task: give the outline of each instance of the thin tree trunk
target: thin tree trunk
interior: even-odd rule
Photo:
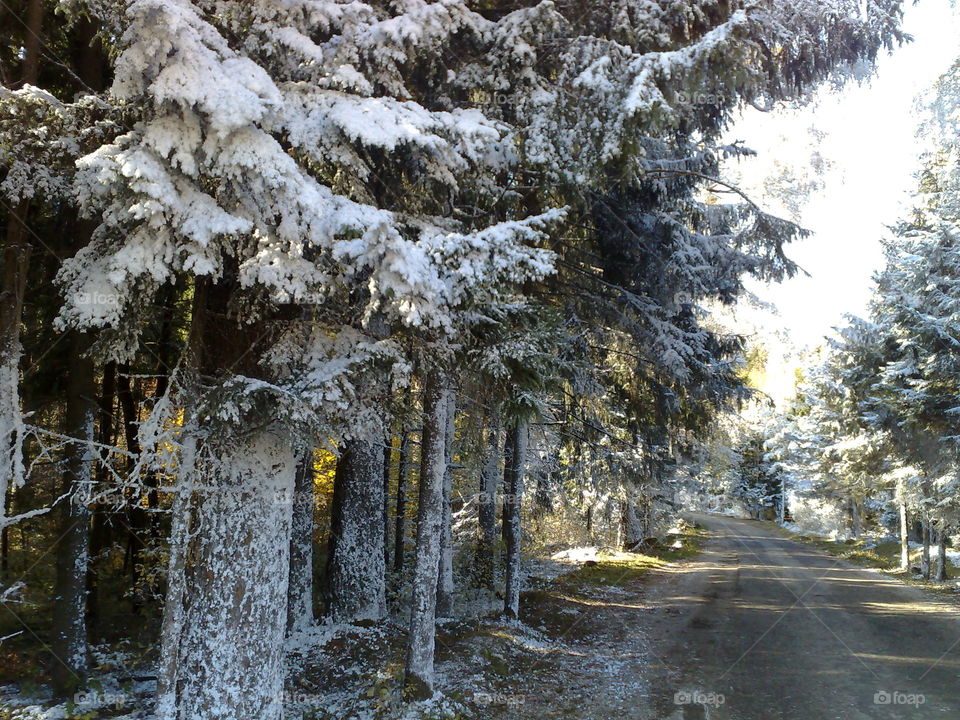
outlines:
[[[385,435],[385,443],[383,451],[383,493],[384,499],[382,512],[383,536],[384,541],[383,545],[384,565],[385,573],[391,566],[391,540],[392,528],[389,513],[389,502],[394,449],[392,432]]]
[[[900,532],[900,553],[901,557],[900,564],[900,569],[904,571],[908,571],[910,562],[909,553],[909,531],[908,512],[906,502],[902,500],[899,504]]]
[[[502,494],[500,499],[501,531],[502,559],[504,568],[507,562],[506,556],[509,530],[507,520],[507,503],[509,498],[510,488],[508,481],[511,463],[514,453],[516,434],[507,429],[504,434],[504,447],[503,452],[504,462],[502,480]]]
[[[182,481],[174,503],[170,574],[164,617],[158,687],[157,717],[161,720],[236,720],[240,718],[279,720],[282,714],[283,672],[283,644],[287,611],[292,498],[298,461],[288,437],[266,429],[239,442],[209,441],[188,477]]]
[[[506,561],[504,607],[504,613],[508,619],[519,619],[519,604],[522,579],[521,566],[521,519],[526,457],[528,438],[528,424],[524,421],[516,421],[508,431],[513,437],[510,443],[511,453],[507,460],[504,485],[505,487],[503,519],[506,537]]]
[[[383,563],[383,535],[382,508],[385,501],[382,482],[383,456],[380,432],[371,432],[368,436],[355,438],[344,443],[337,465],[331,514],[331,530],[327,569],[327,614],[336,621],[379,620],[386,615],[385,570]]]
[[[314,488],[313,449],[304,452],[298,464],[293,491],[290,548],[290,570],[287,612],[287,632],[295,632],[309,627],[314,623],[313,602],[313,566]]]
[[[24,200],[9,212],[4,236],[2,276],[0,274],[0,528],[7,543],[7,494],[11,484],[17,487],[23,480],[22,444],[23,440],[23,426],[19,392],[20,384],[20,361],[22,353],[20,329],[32,245],[27,224],[30,201]],[[43,29],[44,6],[42,0],[28,0],[23,39],[23,55],[19,84],[36,84],[39,68],[40,37]]]
[[[861,519],[860,504],[858,500],[854,499],[851,503],[851,508],[853,531],[854,539],[860,540],[861,536]]]
[[[11,484],[19,485],[22,480],[23,467],[22,462],[23,429],[19,395],[20,379],[20,361],[22,353],[20,338],[20,326],[29,265],[30,248],[25,223],[27,205],[24,201],[10,214],[6,230],[6,241],[3,252],[3,270],[0,289],[0,500],[5,499]],[[0,507],[0,525],[6,537],[6,502],[1,502]]]
[[[402,573],[404,565],[404,552],[405,548],[407,499],[409,480],[409,457],[410,435],[409,431],[404,431],[401,438],[398,462],[398,472],[394,534],[394,544],[393,567],[394,571],[398,576]]]
[[[90,545],[91,562],[88,568],[87,579],[87,615],[90,628],[98,624],[100,607],[99,596],[98,569],[95,565],[95,560],[108,544],[109,526],[106,521],[107,514],[103,509],[91,508],[92,522]],[[98,441],[104,448],[114,445],[114,425],[113,408],[115,396],[116,362],[110,362],[103,365],[101,391],[98,406],[99,416]],[[107,490],[110,479],[107,465],[110,459],[108,451],[102,449],[100,453],[100,464],[96,482],[97,492]]]
[[[139,564],[147,547],[146,532],[149,521],[147,511],[143,506],[139,491],[135,491],[127,512],[128,518],[126,526],[127,549],[124,570],[130,572],[130,582],[135,591],[131,593],[132,608],[136,612],[140,610],[142,603],[136,589],[140,577]],[[129,364],[124,363],[117,366],[116,379],[116,394],[121,411],[126,449],[131,455],[128,462],[128,470],[133,470],[140,456],[138,399],[131,384],[131,369]]]
[[[619,532],[622,544],[620,546],[622,550],[628,552],[633,550],[643,540],[641,524],[638,515],[638,511],[636,506],[630,499],[626,499],[621,502],[621,511]]]
[[[448,394],[444,446],[445,468],[444,474],[441,546],[437,595],[437,616],[448,617],[452,614],[454,586],[453,569],[452,508],[452,465],[456,410],[456,394],[452,390]]]
[[[52,640],[54,663],[51,674],[56,690],[63,694],[77,687],[87,672],[87,631],[85,607],[89,553],[90,504],[94,481],[94,468],[97,455],[93,448],[97,408],[93,361],[84,354],[89,346],[86,336],[72,331],[64,433],[77,440],[69,444],[62,484],[66,497],[63,501],[59,543],[57,549],[56,580]]]
[[[39,72],[40,48],[42,42],[41,38],[43,22],[44,6],[42,0],[29,0],[27,7],[22,70],[22,84],[36,84]]]
[[[942,520],[939,525],[937,533],[938,555],[938,562],[936,575],[935,579],[940,582],[944,582],[948,579],[947,570],[947,555],[946,555],[947,529],[945,525]]]
[[[420,699],[432,696],[434,683],[436,595],[441,546],[445,460],[446,417],[449,403],[447,380],[439,371],[431,370],[425,379],[421,449],[421,464],[416,546],[417,550],[414,570],[411,615],[405,665],[405,691],[408,697]]]
[[[479,532],[477,552],[477,570],[478,586],[493,590],[495,586],[495,561],[497,492],[500,480],[500,464],[502,456],[500,437],[500,427],[499,410],[494,406],[489,415],[486,444],[486,456],[481,476],[481,484],[479,498]]]
[[[923,578],[929,580],[931,573],[930,553],[931,535],[929,512],[928,508],[924,505],[922,516],[922,542],[923,546],[921,564],[921,571]]]

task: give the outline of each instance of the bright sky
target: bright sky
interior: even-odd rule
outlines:
[[[881,267],[883,258],[879,242],[887,226],[897,220],[912,190],[919,151],[916,133],[920,113],[915,102],[960,55],[960,23],[948,0],[924,0],[915,6],[906,2],[905,29],[916,41],[880,59],[876,75],[863,85],[852,84],[840,92],[827,91],[814,107],[771,114],[751,111],[731,130],[730,139],[741,139],[761,155],[741,168],[746,186],[763,197],[763,180],[775,162],[794,167],[799,174],[809,173],[811,152],[816,151],[831,163],[821,180],[825,186],[811,197],[801,214],[801,224],[815,233],[811,238],[792,245],[788,253],[813,277],[799,277],[778,286],[753,285],[757,295],[779,307],[782,323],[794,344],[817,346],[846,313],[864,314],[872,286],[872,274]],[[809,133],[812,126],[824,134],[819,142]],[[775,199],[765,199],[772,212],[778,212]]]

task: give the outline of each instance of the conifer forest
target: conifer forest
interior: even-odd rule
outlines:
[[[944,0],[0,0],[0,720],[827,720],[960,719],[960,10]]]

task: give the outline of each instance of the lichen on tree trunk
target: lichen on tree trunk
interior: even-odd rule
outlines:
[[[405,670],[405,693],[412,698],[424,698],[433,695],[437,580],[440,560],[445,462],[445,434],[449,392],[446,379],[438,370],[431,370],[425,378],[419,502],[417,527],[416,558],[413,580],[410,627],[408,637]]]
[[[313,602],[313,539],[314,485],[313,448],[303,453],[298,464],[292,498],[292,512],[290,546],[290,572],[288,592],[287,625],[288,632],[303,630],[314,623]]]
[[[495,571],[494,554],[496,543],[496,513],[497,493],[500,482],[500,466],[503,453],[500,438],[500,422],[498,409],[494,407],[489,413],[486,441],[486,455],[481,475],[481,483],[478,507],[478,518],[479,532],[476,559],[477,582],[479,586],[492,590],[495,584]]]
[[[455,432],[456,402],[456,393],[451,390],[447,394],[446,422],[444,436],[444,460],[445,468],[444,475],[441,544],[437,592],[437,615],[441,617],[449,617],[453,611],[454,578],[453,573],[452,503],[452,474],[453,444]]]
[[[327,571],[327,615],[338,622],[365,619],[381,619],[386,615],[385,571],[383,560],[384,530],[382,511],[385,501],[382,482],[383,470],[382,434],[377,430],[350,439],[343,443],[336,470],[331,518],[331,529]]]
[[[288,586],[292,495],[298,459],[288,438],[279,432],[261,430],[240,442],[208,441],[195,460],[187,462],[188,473],[179,486],[174,505],[168,594],[163,627],[157,711],[158,720],[236,720],[240,718],[278,720],[282,717],[283,652]]]

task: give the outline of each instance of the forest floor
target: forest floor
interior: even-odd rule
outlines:
[[[579,567],[567,565],[562,575],[548,562],[533,563],[545,569],[544,577],[531,577],[521,602],[522,624],[481,617],[471,621],[441,620],[437,641],[437,697],[426,703],[405,706],[397,693],[403,666],[403,625],[354,630],[325,643],[307,642],[301,666],[311,668],[298,676],[290,695],[305,709],[308,720],[368,720],[386,718],[483,718],[487,720],[555,720],[628,717],[649,693],[646,678],[651,656],[637,618],[654,610],[655,601],[645,599],[651,588],[700,552],[705,532],[692,526],[639,554],[604,551],[579,556]]]
[[[309,720],[431,720],[473,718],[493,720],[537,720],[628,717],[649,692],[646,678],[651,656],[637,618],[658,610],[650,591],[700,552],[706,532],[690,525],[635,554],[587,547],[561,554],[560,559],[528,558],[532,573],[522,597],[521,624],[501,620],[487,612],[503,602],[494,595],[477,592],[461,601],[472,609],[475,619],[440,619],[437,641],[437,696],[425,703],[404,703],[399,693],[403,671],[405,624],[401,615],[381,624],[320,626],[291,639],[288,648],[288,682],[284,699],[290,718]],[[90,686],[65,703],[54,700],[37,668],[42,659],[42,642],[34,649],[24,639],[25,652],[4,654],[4,676],[23,678],[0,687],[0,720],[152,720],[152,653],[139,644],[105,644],[94,649],[96,675]],[[24,663],[21,674],[7,660]]]
[[[773,524],[694,514],[695,525],[640,554],[595,551],[571,553],[563,559],[575,565],[533,560],[534,575],[522,600],[522,623],[505,622],[481,613],[473,620],[441,620],[437,648],[437,696],[426,703],[404,703],[398,694],[403,666],[404,618],[369,626],[321,627],[291,640],[288,657],[287,717],[308,720],[696,720],[868,720],[959,718],[960,700],[955,689],[960,670],[960,612],[941,597],[885,573],[850,563],[886,564],[885,551],[806,537],[801,543]],[[103,675],[93,694],[134,699],[114,708],[19,699],[20,708],[0,702],[0,720],[110,717],[143,720],[149,718],[150,682],[117,685],[119,671]],[[476,608],[496,602],[496,598],[476,596]]]

